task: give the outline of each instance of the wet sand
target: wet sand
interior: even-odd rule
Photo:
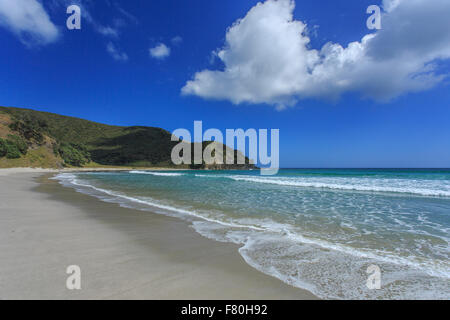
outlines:
[[[116,204],[107,203],[62,186],[57,181],[47,179],[53,175],[48,171],[30,170],[0,170],[0,299],[316,299],[309,291],[292,287],[249,266],[239,254],[237,245],[217,242],[203,237],[194,231],[185,221],[161,215],[121,207]],[[81,290],[68,290],[66,286],[66,267],[77,264],[81,269]]]

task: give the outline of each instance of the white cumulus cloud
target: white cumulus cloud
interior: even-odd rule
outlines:
[[[40,2],[36,0],[0,0],[0,25],[7,28],[19,37],[22,42],[27,45],[42,45],[54,42],[59,38],[59,31],[52,21]]]
[[[170,55],[170,48],[165,45],[166,44],[160,43],[154,47],[149,49],[149,53],[151,57],[162,60]]]
[[[429,89],[441,81],[446,75],[440,74],[437,65],[440,59],[450,59],[450,36],[448,18],[450,14],[450,0],[383,0],[382,29],[345,46],[337,43],[327,43],[319,50],[311,48],[306,24],[293,18],[293,12],[295,4],[293,0],[268,0],[254,6],[243,18],[238,20],[227,30],[224,47],[213,51],[224,64],[224,70],[204,70],[196,73],[192,80],[188,81],[182,89],[182,94],[199,96],[208,99],[228,100],[235,104],[246,103],[264,103],[276,106],[281,109],[294,104],[301,98],[319,98],[334,99],[347,92],[357,92],[363,96],[379,100],[389,100],[402,94]]]

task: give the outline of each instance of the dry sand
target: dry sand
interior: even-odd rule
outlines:
[[[161,215],[120,207],[77,192],[70,188],[63,187],[54,180],[48,180],[54,170],[38,169],[10,169],[0,171],[0,299],[316,299],[308,292],[285,284],[250,267],[239,254],[236,245],[216,242],[202,237],[190,228],[186,222]],[[67,290],[66,285],[66,268],[70,265],[78,265],[81,269],[81,290]]]

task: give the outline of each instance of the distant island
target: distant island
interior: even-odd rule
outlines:
[[[135,126],[128,127],[108,125],[77,118],[28,109],[9,107],[0,107],[0,168],[17,167],[63,168],[68,167],[101,167],[105,166],[128,167],[158,167],[194,169],[251,169],[256,168],[246,156],[244,165],[235,164],[231,165],[224,164],[174,165],[171,160],[171,150],[179,142],[171,141],[171,133],[163,129],[155,127]],[[201,144],[205,148],[212,141],[206,141]],[[234,150],[235,160],[240,151]]]

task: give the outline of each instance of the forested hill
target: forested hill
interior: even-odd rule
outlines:
[[[107,125],[82,119],[28,109],[8,107],[0,107],[0,167],[23,166],[57,167],[70,166],[105,165],[121,166],[146,167],[158,166],[175,167],[170,159],[172,147],[178,143],[171,140],[171,133],[161,128],[137,126],[127,127]],[[252,164],[214,167],[222,169],[231,168],[254,168]],[[204,165],[200,165],[195,168],[204,168]],[[204,142],[205,146],[210,142]],[[245,163],[249,163],[248,157]]]

